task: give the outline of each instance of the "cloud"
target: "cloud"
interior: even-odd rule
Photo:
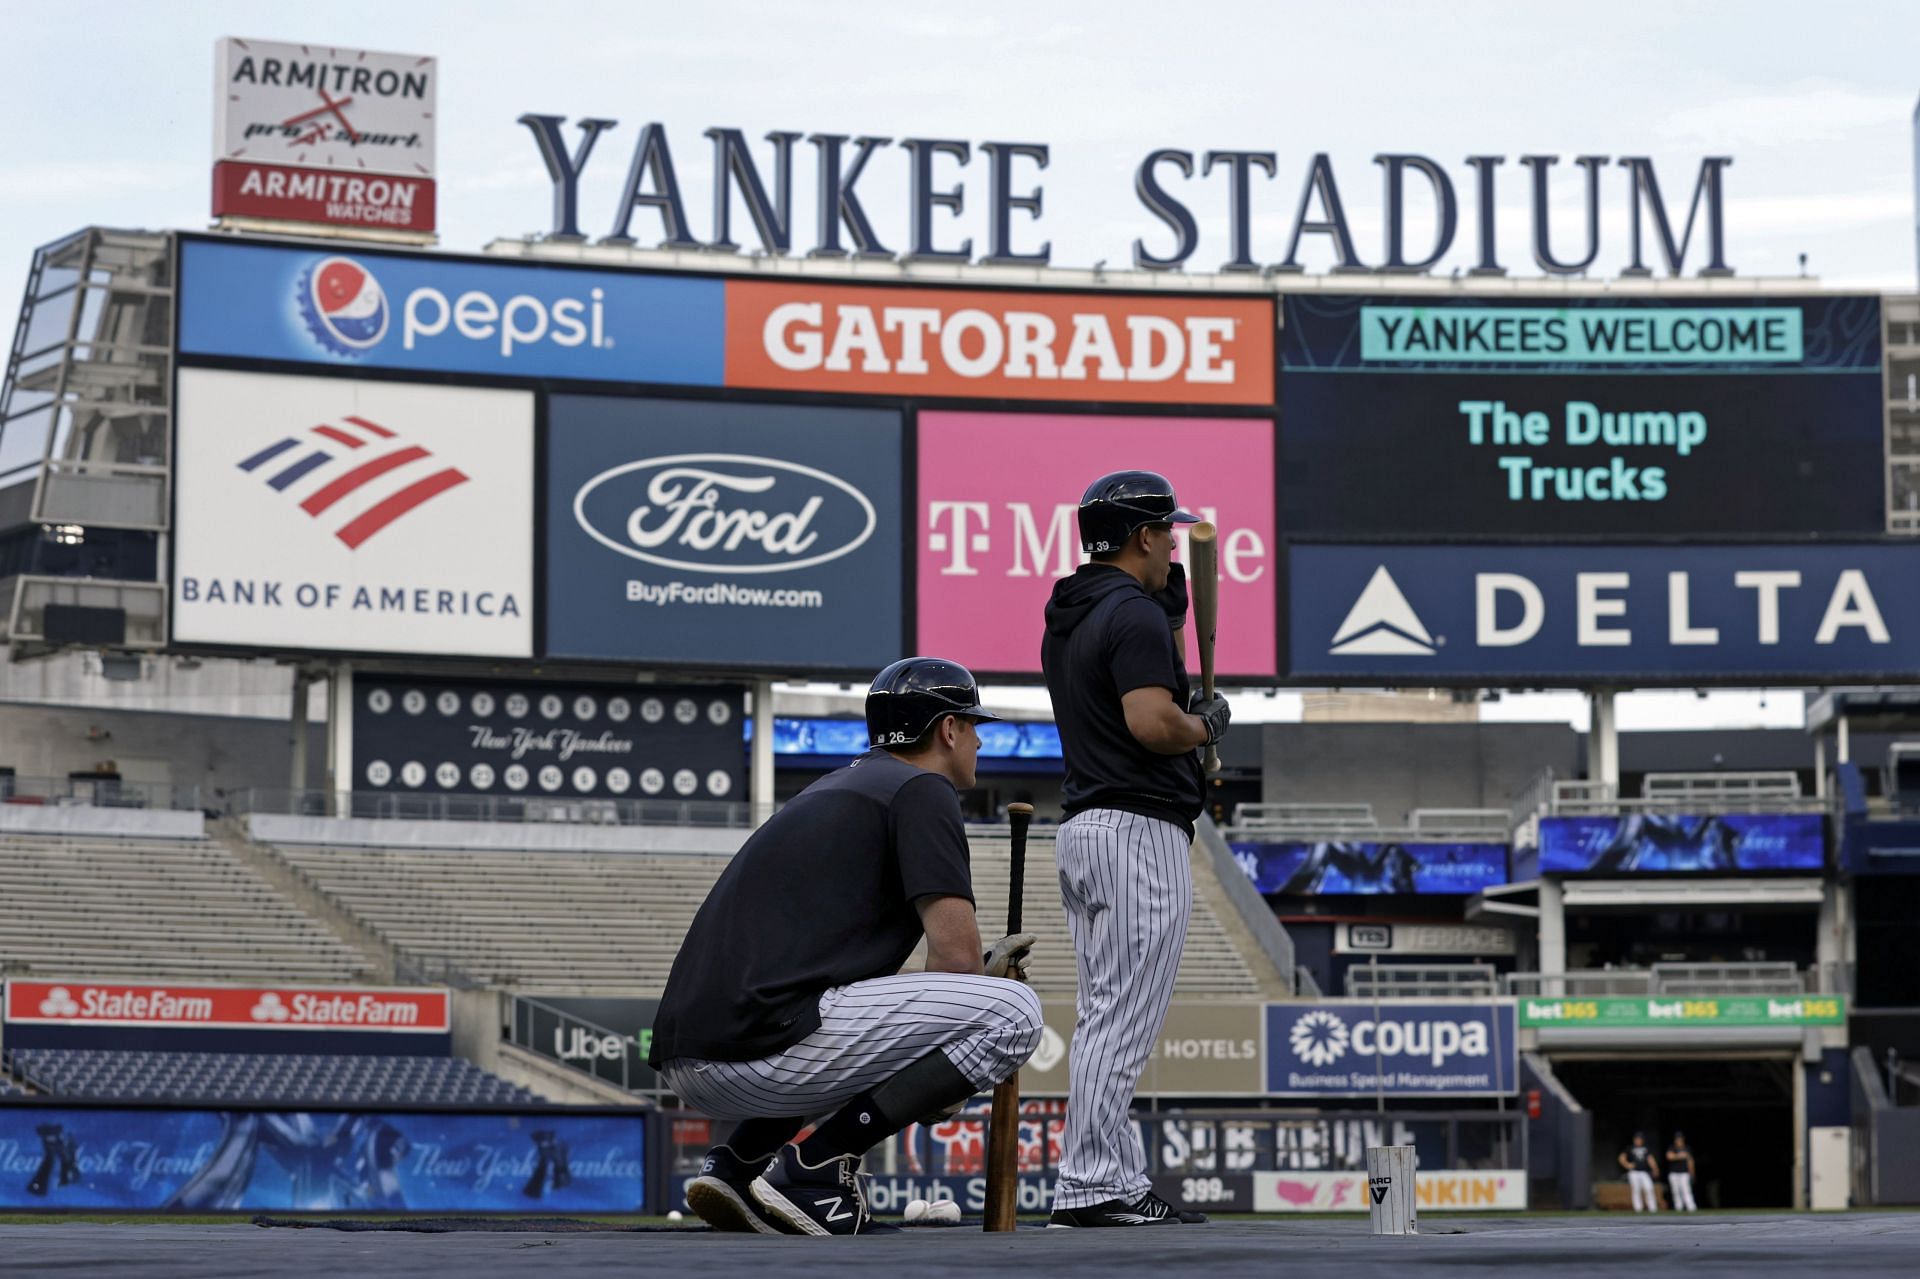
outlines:
[[[1674,146],[1775,147],[1785,144],[1839,140],[1862,130],[1903,126],[1912,112],[1908,95],[1863,90],[1835,81],[1812,77],[1776,91],[1737,96],[1669,113],[1657,129],[1661,137]]]

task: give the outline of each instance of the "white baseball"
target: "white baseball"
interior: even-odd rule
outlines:
[[[930,1205],[927,1216],[931,1222],[944,1225],[957,1225],[961,1220],[961,1209],[957,1202],[952,1200],[941,1200]]]
[[[670,1210],[667,1215],[668,1222],[679,1222],[683,1220],[683,1214],[678,1210]]]
[[[907,1203],[904,1210],[903,1217],[904,1221],[911,1224],[921,1222],[929,1218],[931,1206],[926,1200],[916,1199]]]

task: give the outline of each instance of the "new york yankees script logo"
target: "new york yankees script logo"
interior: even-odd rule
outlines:
[[[395,431],[362,417],[349,415],[327,424],[316,425],[301,435],[290,435],[238,461],[239,470],[262,476],[269,488],[286,494],[311,475],[322,481],[310,491],[300,487],[299,508],[315,520],[345,520],[331,530],[349,549],[355,549],[402,517],[441,494],[468,481],[468,476],[453,466],[437,466],[428,448],[404,443]],[[368,505],[359,491],[392,475],[376,492],[391,489]]]

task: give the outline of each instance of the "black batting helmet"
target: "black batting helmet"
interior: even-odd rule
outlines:
[[[1127,470],[1105,475],[1094,481],[1084,492],[1077,514],[1082,550],[1090,554],[1116,550],[1141,526],[1154,523],[1197,523],[1200,517],[1179,508],[1172,484],[1162,474],[1141,470]]]
[[[1001,718],[981,708],[976,680],[960,663],[936,657],[919,656],[903,659],[886,667],[874,678],[865,701],[865,717],[871,746],[908,746],[921,738],[943,714],[959,714],[975,720],[996,720]]]

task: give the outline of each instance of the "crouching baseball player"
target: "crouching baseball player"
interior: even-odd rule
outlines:
[[[894,663],[876,677],[864,703],[871,750],[802,791],[747,840],[698,911],[671,971],[654,1026],[651,1061],[684,1102],[714,1117],[739,1121],[686,1190],[688,1206],[717,1230],[818,1235],[875,1233],[854,1169],[864,1151],[911,1123],[950,1111],[1014,1073],[1033,1053],[1044,1029],[1039,999],[1019,981],[1034,935],[1010,935],[982,953],[958,790],[974,785],[979,721],[997,719],[981,707],[974,678],[958,663],[923,656]],[[925,972],[898,971],[924,935],[929,945]],[[804,1140],[791,1144],[808,1119],[825,1116]]]

